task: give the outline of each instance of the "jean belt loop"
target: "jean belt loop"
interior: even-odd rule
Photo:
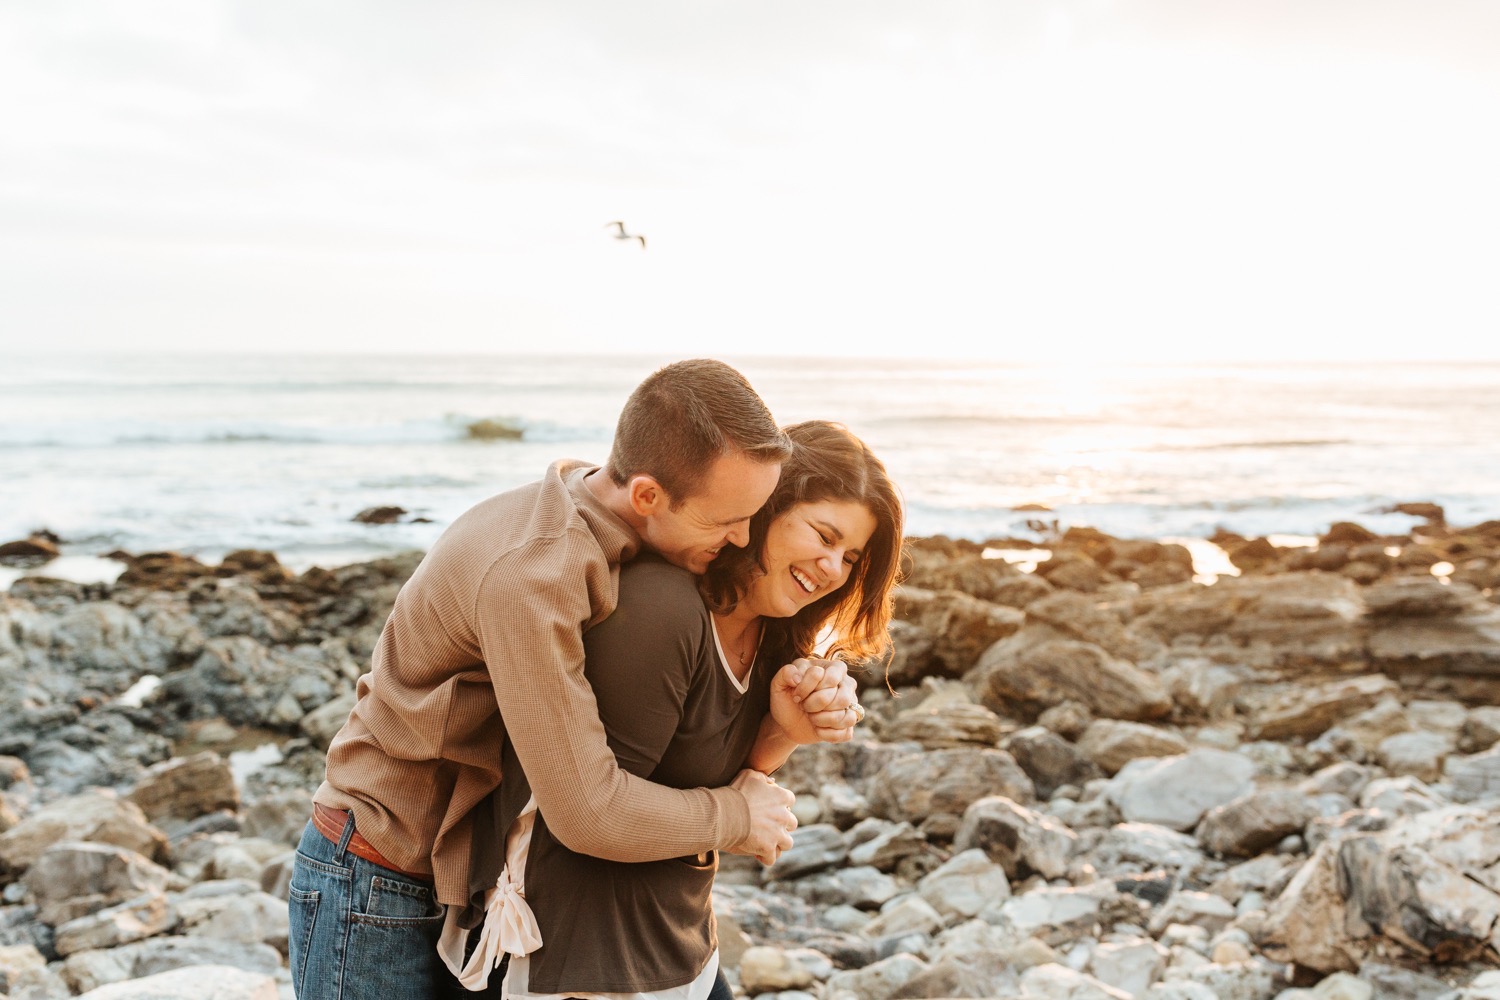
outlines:
[[[333,863],[337,865],[344,865],[348,845],[356,830],[354,812],[350,810],[342,833],[333,856]]]

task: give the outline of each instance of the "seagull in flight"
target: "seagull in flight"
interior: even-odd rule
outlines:
[[[625,229],[625,224],[621,221],[614,221],[606,224],[605,228],[614,227],[613,238],[621,240],[635,240],[639,242],[640,246],[643,250],[646,248],[646,240],[644,236],[628,233]]]

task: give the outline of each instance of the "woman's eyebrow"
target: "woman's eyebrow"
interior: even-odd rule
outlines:
[[[834,524],[820,519],[811,519],[810,517],[809,522],[832,535],[838,541],[843,541],[845,536],[841,530]],[[849,551],[858,554],[862,554],[862,549],[858,548],[853,548]]]

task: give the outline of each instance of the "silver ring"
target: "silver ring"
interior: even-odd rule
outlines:
[[[856,717],[856,723],[863,721],[866,713],[862,705],[855,703],[850,710],[854,712]]]

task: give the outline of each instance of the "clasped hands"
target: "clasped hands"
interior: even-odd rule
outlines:
[[[858,704],[856,684],[843,661],[804,657],[783,666],[771,683],[771,720],[790,744],[805,745],[818,742],[845,742],[852,738],[853,727],[864,718],[864,709]],[[732,784],[746,796],[751,812],[751,832],[745,843],[734,853],[751,854],[767,866],[792,844],[791,834],[798,822],[791,810],[795,797],[793,793],[776,785],[775,780],[757,770],[743,770]]]

